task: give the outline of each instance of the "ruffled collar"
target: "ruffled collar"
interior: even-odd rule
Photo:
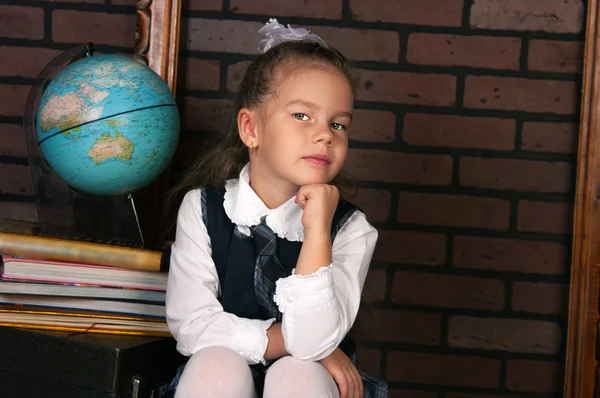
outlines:
[[[241,171],[238,179],[231,179],[226,182],[223,207],[227,215],[238,227],[239,232],[250,237],[250,227],[260,224],[261,220],[266,216],[266,224],[281,238],[291,241],[303,241],[304,237],[304,229],[301,222],[303,211],[298,205],[294,203],[294,196],[280,206],[274,209],[269,209],[253,190],[250,185],[250,166],[248,162]]]

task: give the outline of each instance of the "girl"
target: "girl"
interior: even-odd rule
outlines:
[[[386,382],[359,373],[355,365],[353,344],[345,338],[357,315],[363,285],[377,237],[377,232],[358,209],[339,199],[338,190],[330,184],[342,167],[348,149],[348,132],[352,119],[356,75],[347,59],[305,29],[286,28],[272,20],[258,32],[266,35],[259,48],[262,53],[248,67],[234,104],[235,117],[219,145],[195,165],[179,187],[187,192],[178,211],[176,238],[172,248],[167,294],[167,320],[180,352],[190,358],[171,383],[177,397],[350,397],[387,397]]]

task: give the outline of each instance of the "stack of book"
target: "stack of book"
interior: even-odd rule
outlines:
[[[159,336],[170,336],[165,318],[165,298],[167,282],[167,272],[161,271],[162,252],[142,249],[44,237],[0,232],[0,255],[2,259],[0,267],[0,326],[75,332]]]

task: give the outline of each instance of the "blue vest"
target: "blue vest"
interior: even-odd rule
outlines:
[[[204,220],[211,240],[212,256],[215,263],[220,283],[221,291],[220,301],[225,312],[232,313],[239,317],[251,319],[269,319],[256,300],[253,280],[254,276],[255,260],[257,256],[253,239],[242,235],[236,230],[235,225],[228,217],[223,207],[224,188],[209,187],[202,190]],[[296,265],[303,242],[289,241],[278,237],[278,257],[289,276]],[[337,233],[353,213],[360,208],[340,199],[333,218],[331,232],[331,241],[333,242]],[[339,347],[349,356],[355,352],[354,345],[349,339],[345,339]]]

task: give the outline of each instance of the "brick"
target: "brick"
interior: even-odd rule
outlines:
[[[584,5],[582,0],[547,0],[542,2],[535,0],[475,0],[471,8],[470,21],[471,28],[529,31],[545,31],[553,33],[579,33],[583,26]]]
[[[75,213],[81,214],[73,206],[66,203],[61,204],[59,203],[45,203],[42,201],[38,206],[40,215],[43,222],[51,217],[54,220],[60,220],[61,225],[76,225],[76,217]],[[61,188],[53,188],[54,192],[63,192]],[[46,197],[50,197],[49,191],[45,191]]]
[[[15,220],[27,222],[32,222],[36,223],[39,221],[37,205],[35,203],[21,202],[10,202],[0,201],[0,222],[4,222],[7,220]],[[0,171],[2,166],[0,165]],[[0,190],[2,189],[0,185]],[[7,226],[3,224],[2,226]]]
[[[380,150],[358,149],[349,149],[343,170],[352,180],[415,184],[424,185],[449,185],[452,177],[452,158],[448,155],[429,155],[402,153]]]
[[[380,302],[384,300],[386,296],[387,284],[387,278],[386,271],[382,269],[370,269],[367,275],[365,283],[363,288],[362,295],[362,300],[368,303],[373,303]]]
[[[201,99],[193,97],[184,97],[183,101],[182,120],[182,128],[186,130],[196,130],[208,132],[216,132],[224,131],[228,125],[231,116],[232,108],[232,101],[223,99]]]
[[[442,115],[407,113],[404,119],[402,138],[406,143],[413,145],[453,148],[483,149],[504,151],[513,150],[514,146],[516,127],[516,122],[512,119],[506,119],[482,117],[474,117],[451,115]]]
[[[22,117],[24,113],[26,101],[30,90],[30,86],[22,85],[12,85],[0,84],[0,116],[17,116]]]
[[[402,390],[390,389],[388,397],[391,398],[438,398],[437,394],[429,392],[414,390]]]
[[[499,359],[491,359],[472,356],[457,356],[409,352],[399,352],[394,351],[387,353],[386,380],[391,381],[418,383],[439,386],[454,386],[467,387],[494,388],[498,386],[501,363]]]
[[[67,10],[55,10],[52,14],[52,27],[53,25],[52,37],[53,41],[60,43],[74,43],[91,42],[99,44],[130,48],[134,48],[136,17],[132,14],[113,14],[94,12]]]
[[[518,353],[557,354],[561,348],[562,335],[559,324],[552,322],[532,320],[488,318],[482,318],[463,316],[450,316],[448,323],[448,346],[474,349],[507,351]]]
[[[517,214],[517,231],[538,232],[560,234],[571,234],[573,226],[573,204],[564,202],[545,202],[521,200],[518,205]]]
[[[464,103],[466,108],[512,110],[539,113],[574,114],[579,100],[579,93],[575,82],[505,77],[479,76],[466,76]]]
[[[359,61],[373,61],[393,63],[397,63],[399,58],[400,46],[400,41],[398,33],[393,31],[365,29],[358,29],[318,26],[302,26],[317,34],[330,46],[338,50],[346,57],[352,60]],[[302,2],[298,2],[297,4],[305,4]],[[295,4],[294,2],[284,4],[291,4]]]
[[[374,21],[389,22],[405,24],[460,27],[461,26],[463,6],[463,0],[446,0],[442,2],[435,0],[380,0],[375,7],[369,0],[350,0],[350,6],[353,17],[353,19],[361,21]]]
[[[499,238],[492,238],[473,236],[456,236],[453,240],[453,267],[487,270],[555,275],[562,275],[568,270],[568,251],[565,246],[557,243],[549,242],[528,241]]]
[[[400,231],[390,231],[380,230],[377,243],[373,257],[374,261],[380,261],[433,266],[444,265],[446,257],[446,236],[442,234],[420,232]]]
[[[572,191],[574,174],[573,167],[570,163],[556,162],[535,161],[516,159],[494,159],[463,157],[460,160],[460,174],[459,179],[461,185],[472,188],[554,193],[567,193]]]
[[[372,140],[389,140],[390,138],[381,137],[384,133],[386,137],[394,133],[395,125],[391,125],[392,113],[390,112],[365,110],[355,110],[354,114],[355,120],[350,131],[351,139],[370,141],[367,137],[367,134],[376,134]],[[227,75],[227,89],[231,92],[237,92],[250,62],[246,61],[241,61],[228,66]],[[360,122],[361,113],[366,115],[372,117],[376,114],[380,116],[386,115],[384,119],[380,120],[376,126],[369,126],[365,133],[361,132],[357,133],[359,138],[355,138],[355,133],[358,127],[362,129],[367,127],[364,122]],[[385,132],[379,132],[381,128],[386,128]],[[378,129],[374,133],[374,129]]]
[[[578,124],[574,123],[527,122],[523,123],[521,142],[521,149],[528,151],[557,153],[570,154],[576,153],[578,141]]]
[[[60,54],[62,51],[43,48],[7,46],[0,46],[0,59],[5,60],[10,60],[10,62],[0,62],[0,76],[15,77],[22,77],[35,78],[53,58]]]
[[[221,11],[223,7],[223,0],[182,0],[182,10],[199,11]]]
[[[387,111],[356,109],[353,113],[353,119],[350,130],[349,135],[350,140],[368,142],[393,142],[395,138],[396,122],[396,116],[393,112]]]
[[[28,166],[8,164],[4,164],[0,163],[0,194],[11,194],[32,196],[33,192],[33,189],[31,177],[31,172]]]
[[[510,390],[537,393],[563,393],[564,371],[564,367],[563,363],[540,361],[513,359],[507,360],[506,383],[506,388]]]
[[[234,93],[238,91],[247,69],[250,63],[249,61],[243,61],[233,64],[229,65],[227,69],[227,88],[230,92]]]
[[[521,311],[533,313],[548,314],[556,314],[563,315],[567,314],[569,295],[568,285],[556,283],[534,282],[514,282],[512,290],[512,302],[511,306],[513,311]]]
[[[427,345],[437,345],[440,340],[441,317],[437,314],[412,312],[393,310],[382,310],[368,309],[363,306],[359,312],[352,331],[352,336],[361,339],[366,339],[384,342],[409,343]]]
[[[44,38],[44,13],[43,9],[36,7],[12,6],[0,5],[0,37],[16,38],[20,39],[39,40]]]
[[[178,87],[190,90],[198,90],[215,91],[219,89],[220,75],[219,61],[190,58],[180,58],[178,63],[179,67],[178,80]]]
[[[243,0],[230,0],[230,11],[233,13],[250,14],[267,15],[276,15],[279,17],[304,17],[324,19],[341,19],[342,13],[342,0],[307,0],[299,2],[288,2],[276,0],[257,0],[250,2]],[[287,25],[284,21],[279,20],[280,23]]]
[[[27,157],[28,155],[25,132],[22,126],[9,124],[0,124],[0,156]]]
[[[409,36],[406,58],[409,63],[421,65],[462,66],[481,68],[519,70],[519,64],[521,45],[521,40],[517,38],[482,36],[467,36],[443,34],[413,33]]]
[[[364,347],[359,344],[358,343],[356,347],[357,351],[357,358],[359,366],[361,371],[365,372],[370,375],[377,376],[381,375],[381,351]]]
[[[528,65],[528,69],[534,71],[569,73],[577,74],[582,73],[583,63],[583,43],[580,41],[564,41],[542,40],[533,40],[529,42]]]
[[[381,222],[385,221],[389,218],[391,203],[391,194],[389,191],[373,189],[361,188],[352,189],[340,187],[343,198],[349,201],[362,209],[366,216],[369,222]]]
[[[456,78],[450,75],[388,71],[361,70],[356,99],[360,101],[370,101],[437,106],[451,106],[455,105],[456,89]]]
[[[11,232],[12,233],[26,234],[31,235],[35,235],[39,233],[39,228],[37,222],[26,221],[20,220],[15,220],[5,219],[1,225],[2,230]],[[0,198],[0,205],[7,203],[2,201]]]
[[[209,19],[195,18],[182,18],[181,25],[181,36],[186,39],[181,41],[181,49],[197,51],[222,52],[248,54],[257,54],[257,45],[260,39],[258,31],[264,24],[260,22]]]
[[[366,29],[358,29],[302,25],[302,27],[308,29],[317,34],[330,46],[340,51],[349,59],[357,61],[398,62],[400,47],[398,32]],[[259,33],[250,31],[254,25],[245,21],[241,28],[256,41],[247,43],[243,46],[234,47],[235,51],[227,44],[231,40],[239,40],[238,36],[232,37],[235,32],[227,32],[227,27],[243,21],[221,21],[227,25],[215,27],[221,35],[217,37],[214,32],[210,32],[212,39],[198,38],[195,45],[202,45],[201,50],[212,51],[223,51],[221,47],[225,46],[226,52],[237,52],[249,54],[258,54],[257,44],[260,39]],[[213,43],[214,40],[222,40],[222,43]]]
[[[469,309],[477,309],[497,311],[503,310],[505,301],[504,282],[496,279],[480,278],[452,275],[411,272],[396,272],[393,281],[391,299],[393,303],[413,305],[420,305],[437,307]]]
[[[510,205],[508,201],[494,198],[482,197],[475,197],[463,195],[429,194],[406,192],[400,194],[398,213],[398,222],[405,223],[432,225],[442,225],[459,227],[482,228],[501,230],[509,230]]]

